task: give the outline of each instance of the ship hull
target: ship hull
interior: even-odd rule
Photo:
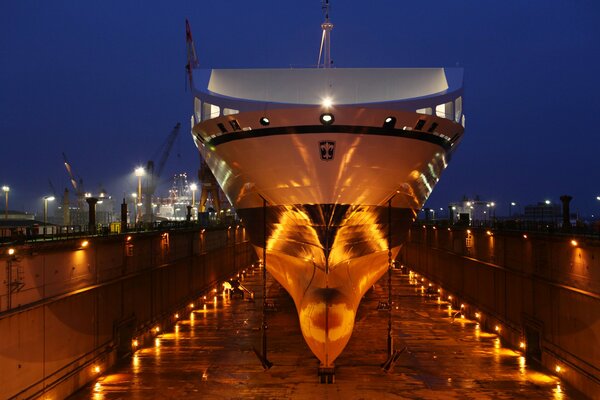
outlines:
[[[260,259],[266,249],[266,270],[287,290],[295,302],[303,335],[308,345],[324,367],[331,367],[351,337],[357,308],[363,295],[387,270],[397,255],[407,231],[447,164],[452,148],[451,137],[463,132],[460,125],[434,117],[395,111],[400,129],[387,129],[376,126],[374,121],[382,121],[390,111],[348,107],[335,110],[336,125],[312,124],[306,122],[318,121],[323,112],[318,106],[310,109],[272,110],[269,116],[273,121],[282,121],[284,126],[259,127],[214,135],[209,134],[218,126],[220,130],[234,118],[237,125],[243,127],[260,118],[260,113],[249,112],[210,120],[196,126],[194,130],[196,142],[204,158],[243,221]],[[443,134],[417,132],[407,127],[415,125],[420,120],[439,127]]]

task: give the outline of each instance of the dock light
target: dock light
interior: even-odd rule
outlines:
[[[13,255],[15,254],[15,249],[13,248],[9,248],[8,251],[8,255],[12,256]]]
[[[600,201],[600,196],[597,196],[596,199]]]
[[[101,370],[99,366],[95,365],[97,366],[94,366],[94,372],[96,373],[100,373]]]
[[[156,333],[160,332],[160,327],[158,326],[157,325],[154,329]]]
[[[545,204],[547,205],[551,204],[551,201],[549,200],[545,200]]]
[[[451,228],[447,228],[448,231],[451,231]]]
[[[261,119],[260,117],[259,123],[263,126],[268,126],[270,124],[270,120],[266,117],[262,117]]]
[[[206,294],[204,297],[203,295],[203,300],[206,300],[207,298]]]
[[[495,331],[498,332],[500,332],[501,328],[500,330],[500,326],[496,325],[495,327]]]
[[[461,309],[465,308],[465,306],[466,305],[462,304],[460,306]]]
[[[437,230],[437,227],[435,226],[433,226],[433,230]]]
[[[471,234],[471,230],[469,229],[467,229],[466,233],[469,234]]]
[[[526,345],[524,341],[523,343],[522,340],[519,344],[519,346],[521,349],[525,349]]]
[[[452,300],[452,296],[450,294],[448,297],[448,300]]]
[[[127,236],[126,239],[127,243],[128,242],[132,240],[132,236]]]
[[[189,307],[193,309],[195,307],[194,303],[190,303],[189,306]]]
[[[440,293],[443,291],[440,289],[437,290],[439,294]]]
[[[132,347],[137,348],[139,345],[139,341],[136,339],[135,338],[132,342]]]
[[[426,229],[426,225],[422,225],[422,228],[425,229]]]
[[[325,113],[320,116],[320,122],[324,125],[331,125],[334,121],[335,120],[333,114],[329,113]]]
[[[526,239],[529,237],[525,234],[523,234],[523,238]]]
[[[476,312],[475,315],[476,318],[479,319],[481,318],[481,314],[478,312]]]
[[[179,319],[179,315],[177,312],[174,316],[175,319]]]
[[[562,369],[559,365],[556,365],[555,370],[557,373],[560,373]]]
[[[392,116],[387,116],[389,117],[385,118],[383,126],[384,128],[393,129],[395,126],[396,122],[396,118]]]
[[[82,241],[80,246],[82,247],[80,248],[85,248],[89,246],[89,242],[88,240],[84,240],[85,241]]]
[[[575,247],[578,246],[578,242],[576,240],[572,240],[571,239],[570,244]]]
[[[491,231],[487,230],[486,233],[488,236],[492,236],[493,235]]]

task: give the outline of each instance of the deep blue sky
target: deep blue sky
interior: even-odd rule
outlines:
[[[41,197],[50,193],[49,178],[60,194],[69,184],[60,153],[65,152],[89,191],[97,192],[101,184],[116,197],[134,190],[133,169],[153,155],[178,120],[184,127],[164,175],[186,171],[195,177],[199,157],[187,130],[193,102],[185,88],[184,20],[189,17],[202,67],[281,67],[314,65],[318,54],[322,16],[319,0],[286,2],[282,1],[213,0],[172,2],[156,1],[3,1],[0,6],[0,184],[10,184],[10,208],[32,211],[41,209]],[[465,68],[467,130],[464,140],[427,204],[435,208],[474,194],[499,203],[498,215],[507,212],[509,200],[526,204],[570,194],[574,196],[573,207],[583,213],[600,213],[600,169],[599,154],[600,74],[600,3],[589,0],[554,0],[541,2],[456,0],[418,1],[378,0],[374,1],[332,0],[332,57],[337,67],[402,67],[461,66]]]

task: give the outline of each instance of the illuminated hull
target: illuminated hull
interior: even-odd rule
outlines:
[[[327,111],[336,116],[332,125],[315,124],[323,112],[321,106],[272,110],[269,114],[270,121],[283,121],[286,125],[263,127],[255,123],[260,119],[261,112],[248,112],[209,120],[194,126],[196,143],[221,186],[237,210],[260,257],[265,246],[267,271],[289,292],[295,302],[303,335],[310,348],[325,367],[331,366],[351,338],[357,306],[364,294],[387,270],[390,258],[395,259],[408,229],[446,166],[454,145],[462,134],[462,126],[449,120],[402,111],[394,111],[397,128],[382,128],[380,123],[391,110],[355,107],[338,107]],[[210,136],[218,124],[229,123],[234,117],[241,130]],[[424,120],[427,127],[435,122],[436,134],[409,129]]]

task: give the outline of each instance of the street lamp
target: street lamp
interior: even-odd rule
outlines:
[[[143,167],[139,167],[134,170],[135,175],[138,179],[138,187],[137,198],[139,203],[138,204],[136,211],[136,222],[139,222],[141,208],[140,210],[139,204],[142,200],[142,189],[141,180],[144,175],[145,175],[145,171]]]
[[[512,207],[513,207],[517,205],[516,202],[510,202],[509,207],[509,218],[512,214]]]
[[[5,194],[5,219],[8,219],[8,194],[10,190],[9,186],[4,185],[3,187],[2,185],[2,190]]]
[[[44,198],[43,196],[44,206],[43,215],[44,227],[43,231],[44,235],[46,234],[47,216],[48,201],[54,201],[56,197],[52,196],[45,196]]]
[[[190,190],[192,191],[192,207],[196,206],[195,205],[195,192],[197,189],[197,185],[194,183],[193,182],[190,186]]]

